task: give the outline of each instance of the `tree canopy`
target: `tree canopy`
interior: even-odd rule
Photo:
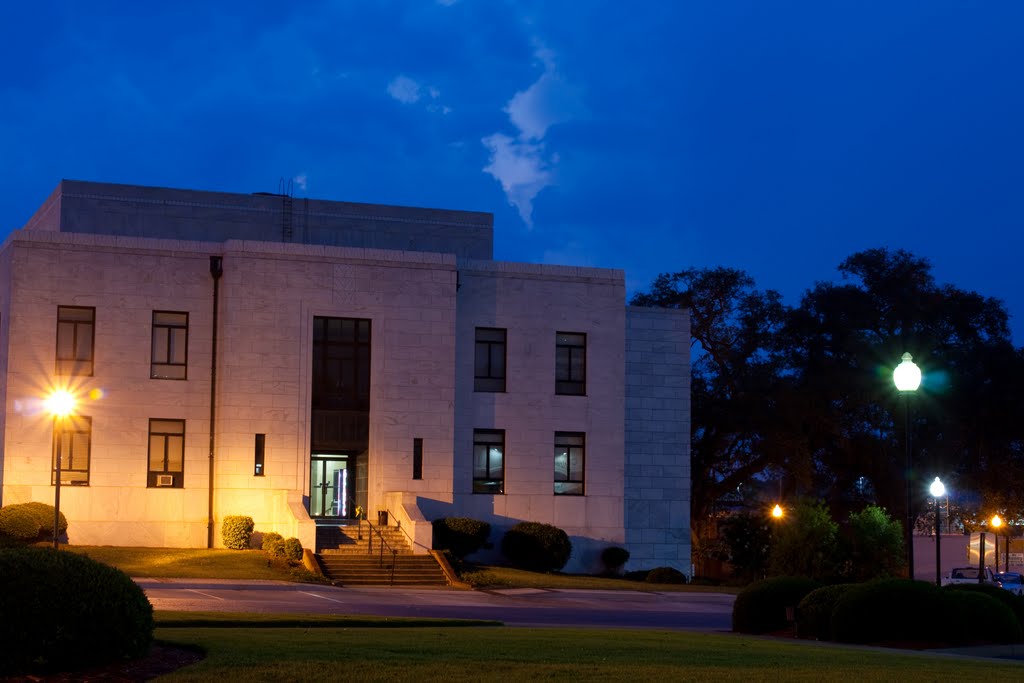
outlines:
[[[906,513],[905,426],[909,426],[913,444],[912,478],[916,510],[922,510],[926,482],[939,475],[954,491],[973,493],[976,509],[1020,516],[1024,509],[1024,433],[1021,387],[1024,379],[1024,351],[1011,345],[1006,309],[999,300],[935,281],[929,261],[902,250],[872,249],[851,255],[838,266],[840,282],[818,282],[807,290],[796,307],[786,306],[776,291],[758,289],[752,277],[742,271],[723,267],[685,270],[658,276],[649,291],[635,295],[632,304],[690,309],[692,337],[692,456],[694,520],[708,516],[717,505],[767,481],[781,480],[785,495],[813,496],[828,501],[838,519],[872,502],[902,516]],[[906,351],[923,370],[923,384],[905,407],[892,381],[892,370]]]

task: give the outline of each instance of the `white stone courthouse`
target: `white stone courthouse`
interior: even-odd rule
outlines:
[[[493,217],[486,213],[349,203],[261,193],[246,195],[64,180],[23,228],[12,231],[0,249],[0,503],[53,502],[59,464],[61,509],[69,518],[69,541],[75,544],[170,547],[217,547],[224,516],[250,515],[260,532],[276,531],[313,547],[318,523],[342,523],[360,513],[375,523],[400,524],[421,553],[431,546],[431,519],[470,516],[491,523],[496,548],[503,530],[522,520],[554,524],[567,531],[575,546],[567,571],[597,571],[602,549],[618,545],[631,551],[628,568],[674,567],[690,575],[690,338],[687,312],[628,307],[622,270],[502,262],[493,260]],[[63,418],[46,411],[45,399],[59,389],[75,397],[74,413]]]

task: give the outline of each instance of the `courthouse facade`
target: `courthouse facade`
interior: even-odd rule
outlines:
[[[552,523],[566,530],[575,545],[568,570],[595,570],[601,549],[615,544],[631,551],[630,567],[672,566],[690,574],[689,321],[686,312],[627,307],[622,271],[494,261],[490,214],[71,181],[63,181],[23,228],[13,231],[0,248],[0,485],[0,504],[52,500],[59,456],[62,511],[70,518],[70,543],[201,548],[220,544],[220,523],[226,515],[251,515],[258,531],[276,531],[314,545],[316,523],[339,523],[359,513],[400,524],[420,552],[430,547],[432,519],[454,515],[483,519],[500,532],[520,520]],[[66,388],[76,399],[73,415],[56,418],[43,408],[48,394]]]

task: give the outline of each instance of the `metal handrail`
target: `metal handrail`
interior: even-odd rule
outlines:
[[[392,558],[390,585],[393,585],[394,581],[395,566],[397,562],[397,550],[391,548],[390,544],[385,540],[381,531],[372,524],[369,520],[365,520],[371,532],[368,537],[368,554],[373,555],[373,535],[376,534],[380,541],[379,562],[379,566],[383,568],[383,560],[385,547],[390,551]],[[360,520],[360,528],[363,520]]]

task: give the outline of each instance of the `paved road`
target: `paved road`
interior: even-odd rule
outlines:
[[[269,581],[246,582],[207,580],[137,579],[156,610],[227,611],[261,613],[300,613],[482,619],[500,620],[509,625],[585,626],[725,631],[730,629],[733,595],[709,593],[515,589],[480,591],[370,587],[336,587]]]

